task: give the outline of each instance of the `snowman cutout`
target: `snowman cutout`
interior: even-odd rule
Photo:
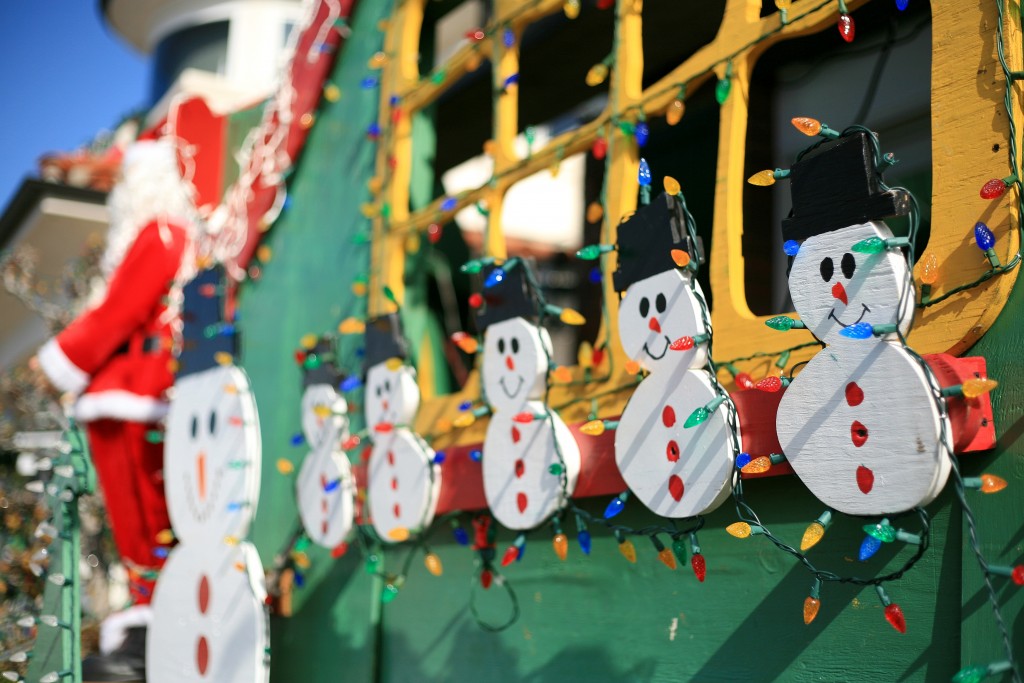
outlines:
[[[612,280],[621,297],[618,316],[620,340],[626,355],[650,373],[636,388],[620,418],[615,437],[615,459],[621,475],[636,497],[656,514],[671,518],[685,518],[712,511],[728,497],[735,456],[727,404],[721,403],[701,424],[684,429],[687,418],[697,409],[719,398],[712,376],[704,368],[707,361],[710,330],[702,313],[703,294],[690,269],[678,267],[671,251],[684,250],[696,261],[695,246],[687,234],[685,208],[680,198],[663,193],[619,226],[617,241],[618,265]],[[686,336],[694,340],[689,349],[675,350],[671,345]]]
[[[414,368],[406,364],[409,350],[403,335],[399,315],[395,313],[369,320],[366,325],[364,366],[366,370],[364,398],[367,425],[372,434],[373,444],[368,464],[367,499],[371,522],[378,536],[386,542],[399,542],[426,529],[434,518],[441,481],[440,467],[434,463],[435,452],[410,428],[418,410],[420,397]]]
[[[790,172],[793,212],[782,224],[784,239],[802,242],[790,268],[789,289],[802,323],[827,347],[816,354],[790,384],[778,407],[777,432],[786,458],[810,491],[829,507],[851,515],[887,515],[927,504],[941,492],[951,468],[940,439],[944,420],[935,403],[926,374],[892,331],[908,332],[915,304],[910,270],[901,250],[890,245],[876,253],[857,253],[852,245],[869,239],[888,240],[894,236],[882,219],[908,213],[910,200],[903,190],[883,191],[875,163],[874,146],[866,133],[859,132],[823,144],[796,163]]]
[[[296,481],[296,500],[301,522],[308,537],[316,544],[333,550],[343,543],[352,528],[354,517],[354,498],[355,486],[349,461],[339,445],[349,437],[347,403],[338,390],[344,377],[335,364],[331,338],[321,337],[308,355],[319,361],[314,368],[304,364],[304,390],[301,404],[303,433],[311,451],[304,459]]]
[[[493,410],[484,440],[482,468],[485,496],[494,517],[507,528],[517,530],[534,528],[560,509],[575,489],[580,469],[580,451],[574,436],[557,413],[549,410],[543,401],[552,346],[548,332],[540,326],[540,300],[528,272],[530,265],[521,259],[504,265],[502,279],[483,291],[484,305],[477,310],[477,328],[483,331],[482,382],[487,401]],[[482,271],[485,282],[496,280],[491,274],[498,266],[487,266]],[[560,465],[562,476],[552,474],[552,465]],[[565,491],[562,486],[561,476],[565,477]]]
[[[234,346],[233,330],[222,323],[219,297],[203,294],[221,286],[220,271],[203,271],[184,288],[184,345],[167,420],[164,462],[164,479],[169,514],[177,542],[159,576],[153,598],[153,618],[147,640],[147,680],[153,683],[205,682],[244,683],[269,680],[266,652],[269,643],[262,564],[255,548],[244,540],[254,515],[260,487],[261,443],[256,407],[246,374],[230,362]]]

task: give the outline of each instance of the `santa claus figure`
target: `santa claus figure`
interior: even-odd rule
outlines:
[[[139,141],[126,150],[122,167],[122,179],[108,196],[111,224],[102,263],[106,286],[92,297],[85,311],[64,330],[43,345],[33,363],[56,389],[75,397],[70,413],[86,426],[94,462],[105,497],[108,517],[118,551],[129,574],[132,606],[105,621],[102,641],[109,648],[123,641],[116,651],[87,664],[85,680],[136,680],[130,675],[143,672],[144,628],[150,617],[149,603],[156,574],[166,552],[160,548],[159,533],[170,526],[164,495],[162,443],[148,437],[169,410],[165,392],[172,385],[171,353],[179,320],[180,285],[188,278],[194,259],[190,257],[197,224],[191,185],[183,180],[179,149],[170,141]],[[128,635],[120,639],[112,633],[126,630]]]

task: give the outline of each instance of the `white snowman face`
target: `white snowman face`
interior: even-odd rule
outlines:
[[[247,534],[259,494],[260,461],[261,455],[258,418],[247,378],[241,370],[232,366],[221,366],[183,377],[176,382],[167,422],[164,471],[169,513],[176,536],[186,542],[222,542],[225,537],[243,538]]]
[[[627,288],[619,308],[619,328],[622,347],[628,356],[650,371],[669,369],[673,367],[692,367],[704,365],[707,344],[700,344],[687,351],[675,351],[669,348],[671,343],[683,336],[694,337],[706,331],[700,313],[700,305],[691,290],[689,274],[675,270],[669,270],[636,282]]]
[[[304,436],[311,449],[317,448],[324,439],[333,439],[344,440],[348,435],[347,403],[333,386],[326,384],[312,384],[305,389],[302,399],[301,411]]]
[[[911,325],[914,302],[907,262],[899,250],[889,249],[877,254],[854,253],[851,248],[855,243],[873,237],[887,239],[893,236],[888,227],[882,222],[869,222],[810,237],[801,246],[793,262],[789,287],[795,307],[802,321],[818,339],[828,344],[850,341],[838,334],[841,330],[859,322],[865,322],[875,325],[899,323],[904,333]]]
[[[484,334],[483,383],[488,402],[497,410],[518,412],[527,400],[539,398],[543,395],[548,359],[551,347],[550,337],[547,331],[517,316],[488,326]]]
[[[393,369],[388,367],[390,363],[380,363],[371,367],[367,374],[365,396],[365,414],[368,425],[373,426],[384,423],[394,425],[407,425],[412,422],[418,409],[420,396],[415,377],[415,371],[412,367],[394,362]]]

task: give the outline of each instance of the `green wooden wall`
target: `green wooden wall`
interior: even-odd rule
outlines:
[[[454,543],[447,528],[438,528],[430,544],[443,560],[445,575],[435,579],[415,557],[408,580],[394,603],[379,604],[380,584],[364,571],[357,549],[338,561],[314,549],[305,587],[296,592],[296,616],[272,620],[272,679],[275,683],[345,681],[799,681],[948,681],[962,663],[1000,659],[999,643],[974,559],[965,548],[961,514],[951,490],[933,504],[932,547],[915,569],[888,590],[907,615],[908,632],[901,636],[886,624],[875,591],[835,585],[823,587],[821,612],[812,626],[803,625],[801,607],[812,582],[804,568],[762,539],[734,540],[723,528],[735,518],[729,502],[710,517],[699,538],[708,564],[708,580],[700,585],[686,566],[672,572],[656,560],[653,547],[638,538],[638,564],[631,565],[620,556],[615,539],[595,528],[592,554],[585,558],[573,542],[567,563],[556,560],[546,528],[532,533],[524,560],[506,571],[523,610],[518,623],[498,635],[479,629],[466,609],[475,574],[473,552]],[[363,1],[332,81],[343,90],[338,103],[325,103],[290,185],[290,204],[267,238],[274,255],[259,281],[246,284],[241,298],[242,363],[251,376],[259,405],[264,442],[263,490],[253,536],[267,566],[297,524],[292,479],[278,474],[273,463],[281,456],[297,462],[306,454],[288,444],[299,423],[300,381],[291,354],[302,334],[330,330],[346,315],[364,315],[364,300],[350,294],[350,281],[368,270],[368,249],[352,238],[369,227],[357,207],[369,197],[365,183],[372,174],[374,147],[363,134],[377,112],[377,91],[360,89],[367,59],[381,46],[377,23],[391,3]],[[1018,288],[996,325],[973,352],[988,357],[990,375],[1003,382],[994,395],[1000,441],[997,451],[964,459],[968,475],[988,470],[1008,478],[1012,488],[996,497],[971,493],[986,550],[994,562],[1015,563],[1024,541],[1024,452],[1017,440],[1024,428],[1024,371],[1020,362],[1024,301]],[[776,534],[797,545],[805,527],[823,508],[793,476],[750,482],[748,500]],[[897,544],[886,546],[867,566],[856,562],[860,521],[840,519],[811,553],[813,561],[840,574],[883,572],[899,567],[912,550]],[[1014,586],[999,583],[1007,621],[1022,635],[1022,598]],[[504,593],[494,589],[480,595],[480,610],[498,620],[508,607]],[[651,517],[637,504],[627,506],[626,523],[643,526]],[[356,367],[353,341],[343,344],[343,363]],[[398,566],[408,550],[388,551],[387,566]],[[430,156],[430,137],[417,151],[422,160]],[[502,530],[498,550],[514,536]],[[606,501],[588,502],[597,513]]]

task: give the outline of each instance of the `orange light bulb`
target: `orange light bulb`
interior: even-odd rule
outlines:
[[[921,261],[920,279],[922,283],[930,286],[935,284],[939,276],[939,272],[938,257],[933,253],[927,253]]]
[[[803,603],[803,614],[804,624],[809,625],[816,617],[820,608],[820,599],[818,599],[808,596]]]
[[[561,561],[566,561],[568,550],[568,541],[567,536],[563,533],[557,533],[553,538],[552,546],[555,553]]]
[[[674,571],[677,567],[677,562],[674,553],[668,548],[664,548],[658,552],[658,559],[670,569]]]
[[[619,543],[619,551],[629,562],[636,563],[637,559],[635,546],[630,539],[626,539]]]
[[[812,137],[820,134],[823,125],[816,119],[808,117],[796,117],[790,120],[792,124],[797,130],[805,135]]]
[[[749,524],[741,521],[742,522],[736,522],[726,527],[726,531],[731,535],[737,538],[742,539],[749,537],[752,532]]]
[[[998,492],[1006,488],[1008,484],[1006,480],[996,475],[986,473],[981,475],[982,484],[980,490],[984,493],[988,494]]]
[[[675,99],[669,106],[666,112],[666,121],[670,126],[674,126],[678,124],[683,116],[685,109],[684,101],[680,99]]]
[[[443,565],[438,555],[432,552],[427,552],[424,558],[424,564],[429,573],[435,576],[441,576],[443,573]]]

